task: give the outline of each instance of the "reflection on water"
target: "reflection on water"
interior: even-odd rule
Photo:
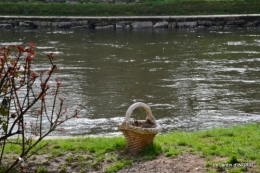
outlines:
[[[53,135],[109,135],[118,134],[117,124],[123,121],[127,108],[135,102],[142,101],[150,105],[154,115],[163,128],[163,132],[174,130],[195,130],[260,121],[259,98],[260,94],[260,61],[260,35],[258,30],[221,30],[217,31],[199,30],[152,30],[145,29],[141,30],[57,30],[0,30],[0,44],[21,43],[25,44],[31,41],[35,43],[37,47],[36,63],[34,68],[38,71],[49,69],[45,54],[49,52],[54,52],[59,69],[55,77],[59,77],[63,85],[62,93],[67,99],[67,106],[72,111],[76,109],[80,110],[80,118],[69,121],[63,125],[68,130],[61,134],[57,131]],[[140,110],[135,110],[133,117],[137,119],[144,119],[144,112]]]

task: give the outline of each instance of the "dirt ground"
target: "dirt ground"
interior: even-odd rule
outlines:
[[[118,171],[118,173],[187,173],[185,172],[194,173],[206,173],[208,169],[206,166],[204,159],[192,154],[185,153],[174,158],[168,158],[163,156],[159,156],[153,160],[134,163],[129,167],[124,168]],[[29,170],[26,171],[30,172],[36,170],[39,165],[44,165],[45,168],[47,168],[47,172],[63,172],[61,165],[66,165],[65,160],[69,155],[68,153],[62,157],[58,157],[54,159],[48,160],[47,155],[41,155],[36,157],[28,166]],[[64,168],[64,172],[68,172],[72,173],[81,172],[73,163],[70,165],[67,164],[66,168]],[[95,173],[100,173],[104,172],[103,169],[109,165],[105,163],[97,166],[102,168],[98,171],[91,168],[86,169],[82,172]],[[37,166],[32,163],[38,163]],[[74,155],[74,159],[78,158]]]
[[[158,156],[158,157],[152,160],[148,161],[143,161],[134,163],[130,166],[122,169],[116,173],[207,173],[210,169],[212,169],[219,173],[226,173],[230,172],[223,168],[220,169],[216,166],[206,167],[206,159],[190,153],[184,153],[173,158],[170,158],[162,156]],[[47,155],[42,155],[35,157],[33,161],[27,167],[31,169],[25,172],[35,172],[40,165],[45,167],[47,170],[42,172],[51,173],[62,172],[77,173],[81,172],[92,173],[103,173],[105,168],[110,164],[105,162],[95,166],[97,167],[91,167],[87,166],[86,161],[82,166],[76,165],[72,162],[83,155],[73,155],[73,159],[72,158],[71,164],[66,164],[66,158],[71,155],[69,153],[61,157],[55,158],[49,160]],[[254,173],[258,173],[259,169],[257,167],[254,163],[252,167],[248,167],[242,172]],[[219,157],[215,157],[210,161],[216,162],[221,161],[225,162],[228,158]],[[85,169],[79,169],[79,167],[83,168]],[[33,164],[37,162],[39,164]]]
[[[206,173],[208,169],[207,168],[205,164],[205,160],[194,155],[187,153],[185,153],[185,154],[177,156],[178,157],[170,159],[172,158],[163,157],[161,156],[153,160],[144,162],[137,163],[133,163],[131,167],[122,169],[123,170],[118,171],[118,173],[187,173],[185,172],[194,173],[192,172],[201,173]]]

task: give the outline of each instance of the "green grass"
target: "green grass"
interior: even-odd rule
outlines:
[[[260,126],[256,124],[253,125],[237,126],[231,128],[215,129],[190,133],[183,132],[179,132],[171,133],[157,137],[155,141],[160,141],[160,143],[163,147],[165,155],[169,157],[174,157],[178,154],[183,152],[200,153],[201,156],[205,158],[218,157],[227,157],[226,161],[221,164],[247,163],[252,163],[257,162],[259,170],[260,152]],[[232,171],[238,171],[235,169],[229,169]],[[240,170],[246,168],[236,168]],[[214,163],[209,163],[207,164],[211,165]]]
[[[111,166],[105,169],[104,172],[107,173],[115,172],[126,166],[130,165],[133,163],[129,160],[123,160],[121,161],[116,161],[115,163],[111,164]]]
[[[164,148],[170,147],[177,148],[183,148],[183,150],[191,152],[196,152],[200,151],[205,157],[210,155],[221,156],[225,156],[236,155],[244,161],[250,160],[254,158],[259,158],[258,153],[259,155],[260,143],[260,137],[259,132],[260,130],[259,125],[247,125],[243,126],[237,126],[227,129],[216,129],[205,131],[201,131],[192,133],[178,132],[168,134],[164,136],[158,136],[157,140],[163,143],[165,147]]]
[[[260,128],[259,124],[247,124],[249,125],[244,125],[227,128],[219,128],[208,130],[192,132],[180,132],[178,131],[155,136],[153,145],[148,146],[141,151],[137,156],[130,155],[124,152],[125,140],[123,137],[102,137],[94,138],[90,137],[82,138],[77,138],[57,140],[44,140],[39,144],[42,145],[49,143],[48,148],[42,150],[38,152],[39,155],[50,154],[50,159],[54,159],[57,157],[65,157],[65,165],[61,166],[60,170],[66,173],[66,164],[78,167],[83,172],[89,169],[100,170],[103,163],[107,163],[108,166],[102,171],[107,172],[114,172],[135,162],[154,159],[157,155],[163,155],[167,157],[173,158],[183,153],[187,152],[205,158],[206,164],[209,168],[209,172],[215,172],[223,170],[221,169],[228,170],[231,172],[239,172],[246,171],[247,167],[230,168],[214,167],[213,165],[244,163],[253,163],[257,165],[257,170],[260,170]],[[18,149],[12,144],[7,144],[7,151],[8,155],[15,155]],[[44,167],[38,167],[38,172],[42,172],[46,171]],[[225,158],[221,161],[214,161],[214,157]],[[32,159],[27,162],[34,161]],[[69,153],[71,155],[65,155]]]
[[[142,3],[116,4],[92,4],[88,3],[82,4],[50,3],[34,2],[12,2],[0,2],[0,15],[32,15],[49,16],[53,15],[66,16],[129,16],[160,15],[158,16],[167,15],[196,15],[219,14],[251,14],[260,13],[260,0],[148,0]],[[131,0],[128,2],[132,2]]]
[[[37,169],[37,173],[46,173],[47,172],[47,168],[43,166],[41,166]]]

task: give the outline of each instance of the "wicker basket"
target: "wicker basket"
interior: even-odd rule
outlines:
[[[118,129],[122,132],[126,139],[126,147],[129,152],[136,153],[146,146],[153,143],[153,140],[156,134],[160,133],[160,127],[153,116],[150,108],[147,104],[140,102],[136,102],[138,103],[135,103],[129,107],[126,113],[125,120],[122,124],[118,126]],[[145,110],[146,114],[146,120],[130,121],[130,117],[134,109],[139,108],[137,107],[141,107]]]

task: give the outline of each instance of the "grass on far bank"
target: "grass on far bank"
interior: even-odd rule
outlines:
[[[95,138],[89,137],[83,137],[67,139],[51,140],[44,140],[39,144],[42,145],[49,143],[48,148],[39,151],[37,155],[31,157],[28,161],[29,166],[33,166],[39,172],[47,172],[46,165],[56,159],[63,158],[64,162],[60,163],[58,170],[61,172],[69,172],[68,167],[73,167],[77,169],[77,172],[99,171],[108,172],[114,172],[130,165],[135,162],[154,159],[156,156],[161,155],[171,158],[173,158],[186,152],[198,155],[206,160],[206,165],[208,168],[209,172],[216,172],[221,171],[221,167],[214,167],[214,165],[241,163],[250,163],[256,165],[256,169],[260,171],[260,124],[249,124],[225,128],[218,128],[209,130],[193,132],[173,132],[156,136],[153,145],[149,146],[136,156],[130,155],[124,152],[125,140],[123,137],[99,137]],[[8,154],[4,157],[7,159],[16,159],[19,148],[13,144],[9,144],[6,149]],[[242,172],[246,170],[245,166],[236,168],[232,167],[230,168],[224,168],[229,170],[229,172]],[[38,156],[46,156],[42,163],[36,163]],[[216,162],[212,160],[215,157],[225,158],[223,160]],[[4,171],[0,169],[0,173]]]
[[[260,13],[260,0],[147,0],[141,3],[134,3],[133,4],[134,0],[126,0],[127,4],[111,4],[93,3],[89,3],[89,0],[84,0],[84,3],[80,4],[56,3],[30,2],[0,2],[0,15],[12,15],[45,16],[50,16],[54,15],[59,16],[152,16],[159,15],[157,16],[170,15],[205,15],[228,14],[255,14]]]

